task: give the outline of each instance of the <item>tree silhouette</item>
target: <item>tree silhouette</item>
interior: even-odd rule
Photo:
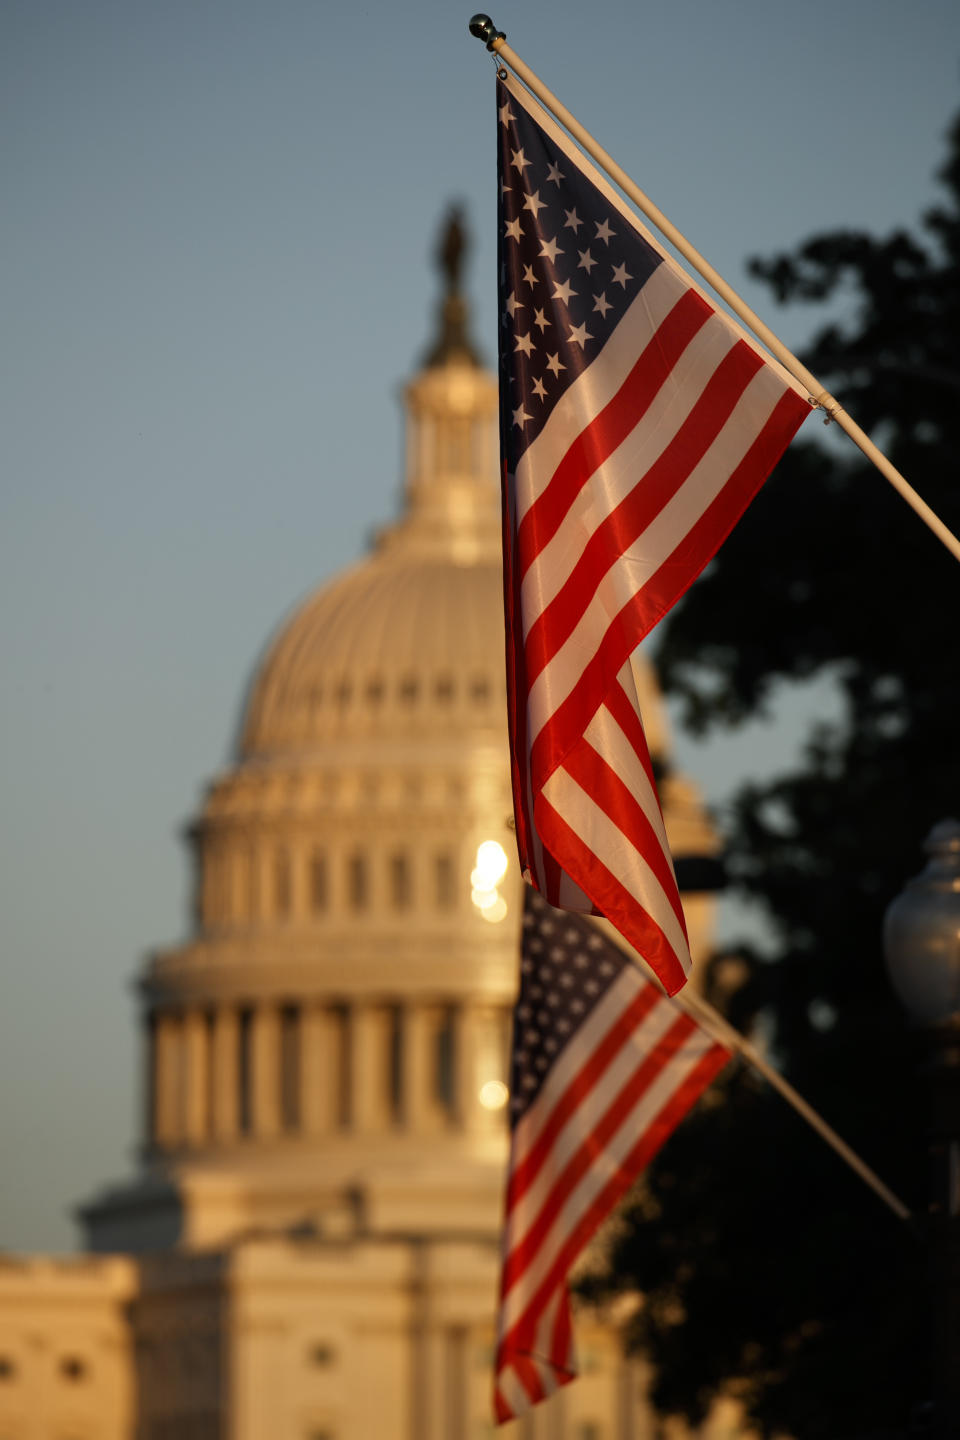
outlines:
[[[660,629],[656,664],[694,732],[707,733],[761,715],[780,683],[832,673],[844,697],[844,716],[815,726],[797,772],[740,789],[728,849],[730,881],[766,914],[774,940],[769,956],[744,947],[738,988],[729,993],[730,960],[714,960],[706,983],[741,1027],[758,1025],[774,1056],[800,1090],[913,1208],[923,1211],[926,1185],[923,1124],[911,1038],[884,974],[881,945],[882,911],[921,863],[920,844],[935,821],[960,809],[959,660],[954,621],[960,605],[960,568],[853,446],[826,438],[796,442],[705,575]],[[658,1405],[695,1418],[723,1390],[738,1394],[763,1435],[788,1432],[807,1439],[903,1434],[927,1389],[921,1246],[761,1082],[734,1066],[662,1151],[587,1289],[600,1296],[632,1291],[644,1296],[628,1334],[656,1363]],[[916,228],[880,239],[846,230],[813,238],[793,254],[750,263],[781,302],[842,303],[843,318],[826,323],[803,357],[954,532],[960,525],[960,117],[950,131],[943,200]]]

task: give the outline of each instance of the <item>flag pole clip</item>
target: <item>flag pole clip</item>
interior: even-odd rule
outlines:
[[[497,41],[506,39],[505,32],[498,30],[490,17],[482,13],[477,13],[469,20],[469,30],[472,35],[484,41],[487,49],[493,53]]]
[[[838,401],[826,390],[821,390],[818,394],[809,396],[810,404],[815,408],[824,411],[824,426],[837,421],[837,414],[842,408]]]

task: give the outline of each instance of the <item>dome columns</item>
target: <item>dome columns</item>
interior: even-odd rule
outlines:
[[[508,1007],[468,998],[447,1004],[427,998],[398,1001],[375,999],[349,1003],[308,1000],[294,1007],[273,999],[252,1003],[155,1009],[147,1026],[149,1142],[159,1152],[259,1141],[398,1132],[428,1135],[448,1131],[485,1132],[500,1125],[497,1109],[480,1096],[488,1081],[505,1081]]]
[[[251,1049],[250,1080],[250,1129],[255,1136],[265,1139],[275,1138],[281,1131],[280,1085],[281,1073],[280,1040],[280,1012],[274,1004],[259,1004],[253,1009],[250,1029]]]
[[[350,1129],[360,1133],[381,1132],[390,1127],[392,1119],[390,1103],[392,1087],[390,1081],[392,1015],[387,1006],[359,1003],[350,1005],[348,1012],[348,1056]]]
[[[210,1105],[210,1028],[207,1015],[199,1011],[188,1011],[183,1018],[182,1038],[183,1054],[183,1094],[182,1099],[183,1127],[188,1144],[197,1145],[204,1143],[207,1137]]]
[[[301,1011],[300,1082],[300,1119],[303,1132],[309,1137],[319,1137],[336,1129],[340,1118],[339,1084],[342,1071],[341,1054],[345,1039],[345,1017],[336,1008],[308,1002]]]
[[[235,1140],[239,1131],[239,1052],[240,1038],[238,1013],[233,1007],[218,1007],[214,1015],[212,1031],[212,1053],[211,1058],[213,1107],[212,1130],[215,1140],[220,1143],[229,1143]]]
[[[160,1147],[176,1144],[181,1136],[181,1016],[173,1012],[159,1012],[151,1028],[153,1047],[153,1083],[152,1087],[153,1107],[153,1138]]]

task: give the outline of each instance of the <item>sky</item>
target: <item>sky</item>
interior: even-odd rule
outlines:
[[[397,514],[402,476],[400,389],[422,360],[438,290],[433,257],[440,220],[452,200],[464,203],[473,238],[467,276],[478,343],[492,361],[496,341],[494,61],[466,30],[471,11],[442,0],[329,4],[305,0],[3,0],[0,15],[0,1249],[73,1249],[72,1207],[135,1168],[140,1099],[135,977],[147,952],[186,936],[189,874],[182,834],[212,777],[228,764],[244,688],[268,637],[301,596],[365,551],[372,530]],[[492,16],[518,53],[787,343],[801,345],[818,316],[779,310],[744,274],[747,255],[776,253],[825,228],[854,227],[881,233],[912,223],[936,198],[944,135],[960,99],[960,13],[955,0],[810,0],[802,7],[765,0],[672,0],[670,6],[504,3]],[[786,702],[763,731],[699,747],[679,739],[679,757],[718,808],[750,766],[789,766],[805,724],[830,698],[820,690]]]

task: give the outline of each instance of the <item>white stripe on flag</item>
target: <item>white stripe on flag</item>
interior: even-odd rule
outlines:
[[[622,442],[585,481],[557,531],[539,553],[523,580],[521,598],[526,636],[532,623],[562,588],[590,536],[636,488],[638,482],[673,441],[720,364],[737,341],[716,313],[705,321],[665,380],[652,403]],[[542,463],[539,448],[543,435],[523,455],[518,474],[529,460],[537,467]],[[586,374],[605,369],[606,349]],[[576,389],[574,385],[560,403],[561,407]],[[603,403],[590,413],[597,415]]]
[[[563,766],[559,766],[550,776],[543,788],[544,796],[599,861],[639,903],[664,934],[677,958],[688,954],[688,943],[671,904],[644,854],[568,773]]]
[[[584,732],[584,738],[614,771],[630,792],[659,840],[662,850],[672,873],[673,862],[657,793],[651,783],[646,769],[641,762],[633,745],[607,706],[602,705]],[[619,671],[618,680],[639,719],[640,715],[632,669],[628,664]]]
[[[530,745],[573,689],[583,673],[583,656],[594,654],[612,620],[655,574],[687,534],[708,504],[718,495],[756,436],[746,417],[769,398],[770,378],[761,370],[755,374],[712,445],[670,501],[636,541],[630,552],[616,557],[582,612],[579,622],[531,685],[528,712],[528,732]],[[764,414],[770,414],[780,394],[771,398]]]

